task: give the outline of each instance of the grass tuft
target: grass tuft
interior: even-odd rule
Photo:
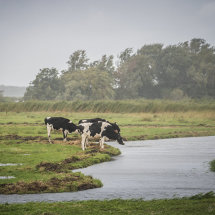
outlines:
[[[214,160],[210,162],[210,170],[214,172],[215,172],[215,160]]]

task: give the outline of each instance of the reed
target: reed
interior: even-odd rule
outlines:
[[[109,113],[107,112],[114,113],[136,113],[147,112],[152,113],[167,112],[176,112],[199,111],[215,111],[215,100],[186,100],[182,101],[160,100],[147,100],[141,99],[139,100],[110,100],[88,101],[36,101],[16,102],[18,103],[12,102],[4,102],[0,103],[0,112],[10,112],[8,111],[17,112],[26,112],[45,111],[49,111],[53,112],[57,111],[72,112],[94,112]]]

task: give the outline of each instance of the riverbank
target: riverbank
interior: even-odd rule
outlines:
[[[51,144],[47,143],[47,140],[43,140],[36,138],[20,137],[22,138],[13,139],[7,136],[9,138],[0,138],[0,177],[0,194],[18,194],[41,193],[71,192],[101,187],[102,183],[100,180],[84,175],[79,172],[74,173],[72,170],[89,166],[98,163],[110,161],[112,156],[118,155],[121,153],[118,149],[105,145],[105,149],[101,151],[98,146],[98,144],[92,144],[87,150],[83,152],[80,147],[80,141],[65,143],[55,140],[55,144]]]
[[[215,198],[212,192],[207,194],[194,196],[190,198],[155,200],[150,201],[138,200],[122,200],[88,201],[61,202],[53,203],[47,203],[43,202],[38,203],[14,204],[0,204],[0,211],[1,215],[33,214],[36,215],[46,214],[53,215],[67,215],[73,214],[80,215],[95,215],[122,214],[122,215],[131,214],[139,215],[148,214],[159,215],[163,214],[168,215],[182,215],[180,214],[189,215],[210,215],[215,213]]]

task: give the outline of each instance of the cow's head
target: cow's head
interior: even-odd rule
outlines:
[[[124,145],[123,139],[122,138],[120,134],[118,134],[117,141],[119,144]]]
[[[115,123],[111,123],[113,129],[115,133],[119,134],[120,133],[120,129],[116,122]]]
[[[69,132],[70,133],[77,131],[77,127],[74,123],[70,122],[68,123],[69,127],[68,125],[69,129],[68,128]]]

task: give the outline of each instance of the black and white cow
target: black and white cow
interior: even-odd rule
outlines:
[[[87,123],[87,122],[91,123],[98,122],[107,122],[112,125],[115,131],[119,133],[120,133],[120,129],[116,122],[114,123],[112,123],[104,119],[98,118],[95,118],[91,119],[83,119],[79,121],[79,124],[83,123]]]
[[[79,121],[79,124],[84,123],[89,123],[102,122],[106,122],[112,125],[113,128],[116,133],[120,133],[120,129],[116,123],[117,122],[113,123],[112,123],[106,120],[107,119],[98,118],[95,118],[91,119],[83,119]],[[85,146],[88,146],[88,136],[85,141]]]
[[[45,123],[47,126],[47,131],[50,144],[51,142],[51,137],[50,139],[51,130],[61,130],[63,133],[63,137],[65,142],[68,134],[69,133],[76,132],[78,131],[78,127],[68,119],[61,117],[48,117],[44,119]]]
[[[100,138],[100,145],[101,149],[104,149],[104,141],[107,140],[117,140],[118,143],[124,145],[122,138],[120,134],[120,130],[117,124],[115,123],[111,124],[108,122],[99,121],[97,122],[84,122],[79,124],[78,128],[82,138],[81,144],[82,146],[82,150],[85,150],[88,140],[89,136],[90,137]]]

